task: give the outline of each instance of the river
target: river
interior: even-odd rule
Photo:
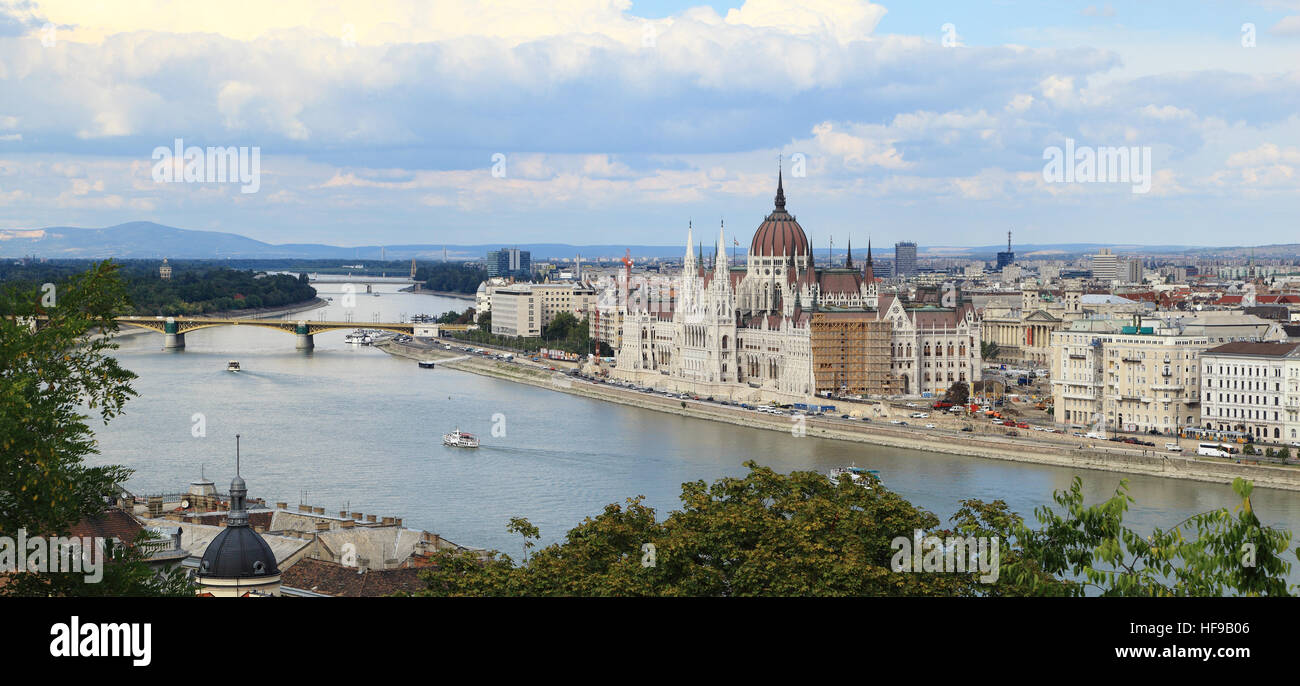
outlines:
[[[296,352],[294,335],[249,327],[220,327],[187,333],[184,351],[162,351],[162,335],[149,333],[121,338],[120,361],[140,377],[124,414],[106,426],[93,421],[102,453],[90,462],[128,465],[137,471],[126,486],[135,493],[180,491],[203,471],[224,493],[235,470],[235,433],[242,435],[242,473],[253,497],[405,518],[405,526],[433,531],[461,545],[499,549],[519,559],[520,539],[504,530],[510,517],[525,516],[541,529],[542,545],[561,540],[569,529],[608,505],[639,494],[663,516],[678,506],[682,482],[744,475],[743,462],[752,459],[783,472],[810,468],[822,472],[851,462],[880,470],[887,486],[947,521],[963,498],[1001,499],[1028,519],[1076,474],[1083,476],[1087,503],[1109,497],[1124,475],[807,438],[664,414],[447,369],[423,370],[407,359],[343,343],[344,331],[316,335],[314,351]],[[1140,530],[1172,525],[1195,513],[1239,504],[1229,486],[1134,475],[1128,476],[1133,503],[1125,522]],[[464,310],[472,301],[403,293],[386,284],[378,297],[358,292],[350,316],[360,326],[412,314]],[[1266,523],[1296,531],[1300,520],[1300,494],[1259,488],[1253,506]],[[321,296],[335,299],[328,307],[285,318],[346,320],[341,284],[317,284]],[[441,434],[456,427],[482,436],[480,450],[459,450],[441,446]],[[224,371],[229,359],[241,361],[241,373]],[[493,426],[504,427],[504,435],[493,436]],[[1300,581],[1300,569],[1293,569],[1292,582]]]

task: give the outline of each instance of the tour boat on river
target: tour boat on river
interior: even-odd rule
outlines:
[[[232,360],[228,362],[226,370],[233,372],[237,372],[241,371],[240,364],[237,360]]]
[[[480,444],[479,439],[474,435],[460,431],[456,428],[452,433],[444,434],[443,439],[444,445],[454,447],[477,448]]]

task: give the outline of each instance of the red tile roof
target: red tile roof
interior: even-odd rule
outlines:
[[[426,584],[419,578],[420,568],[403,568],[382,570],[372,569],[361,573],[358,569],[327,561],[304,558],[282,572],[282,586],[305,590],[337,597],[373,597],[390,595],[399,591],[414,592],[426,589]]]

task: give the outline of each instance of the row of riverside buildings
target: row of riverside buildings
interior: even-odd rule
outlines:
[[[922,279],[885,284],[875,274],[870,242],[864,260],[855,264],[850,243],[844,262],[816,265],[808,236],[788,207],[780,174],[773,208],[753,233],[747,254],[736,264],[727,259],[725,232],[720,228],[712,255],[706,256],[689,226],[681,268],[633,270],[629,257],[617,271],[588,278],[538,284],[491,278],[479,288],[478,310],[492,312],[493,333],[536,338],[560,311],[588,319],[592,337],[615,350],[611,377],[666,389],[745,402],[803,402],[815,396],[941,396],[956,382],[978,382],[986,362],[1030,369],[1050,377],[1052,418],[1064,426],[1171,435],[1202,432],[1273,442],[1300,441],[1300,354],[1280,322],[1255,313],[1253,292],[1204,303],[1180,284],[1126,298],[1107,286],[1125,281],[1108,272],[1087,281],[1060,281],[1043,271],[1036,282],[988,291]],[[1095,270],[1107,272],[1109,251],[1093,257]],[[1291,306],[1279,296],[1276,303],[1259,301],[1271,307]],[[993,360],[982,359],[983,345],[989,345]],[[1010,247],[998,259],[1011,265]],[[1189,295],[1181,309],[1172,301]]]

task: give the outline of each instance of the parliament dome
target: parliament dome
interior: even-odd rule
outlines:
[[[797,256],[807,256],[811,252],[806,234],[794,217],[786,211],[782,179],[779,173],[774,210],[765,219],[754,234],[749,251],[749,256],[770,257]]]

